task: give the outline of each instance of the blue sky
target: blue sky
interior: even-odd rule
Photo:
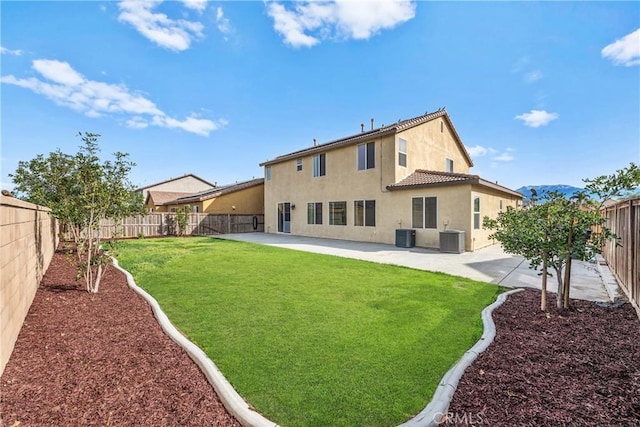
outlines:
[[[445,107],[474,161],[473,173],[514,189],[524,185],[551,184],[583,185],[581,179],[612,173],[632,162],[640,163],[640,2],[449,2],[371,1],[289,2],[265,1],[159,1],[125,1],[2,1],[0,7],[1,186],[11,190],[10,177],[19,162],[58,149],[73,154],[79,146],[78,131],[99,133],[104,159],[116,151],[127,152],[137,165],[130,178],[141,186],[190,173],[223,185],[264,175],[259,162],[320,143],[360,132],[360,123],[382,125]]]

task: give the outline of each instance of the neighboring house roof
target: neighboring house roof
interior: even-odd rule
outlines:
[[[476,175],[424,170],[420,169],[415,171],[410,175],[397,183],[387,186],[387,189],[391,191],[398,190],[402,190],[414,188],[422,188],[438,186],[446,186],[464,184],[472,184],[492,188],[507,193],[520,198],[524,198],[524,195],[508,188],[483,179]]]
[[[193,174],[185,174],[185,175],[175,178],[173,178],[163,181],[148,185],[144,187],[137,188],[136,191],[143,191],[146,189],[160,185],[179,180],[189,176],[194,178],[212,187],[215,187],[215,184],[209,182]]]
[[[441,117],[445,120],[451,129],[458,144],[463,154],[470,166],[473,166],[473,162],[453,124],[446,110],[441,109],[434,112],[405,120],[401,120],[396,123],[368,131],[363,132],[305,149],[279,156],[272,160],[261,163],[260,166],[270,165],[312,154],[327,151],[327,150],[358,143],[365,140],[369,140],[376,137],[380,137],[398,133]]]
[[[164,204],[178,204],[198,202],[215,198],[231,193],[253,187],[264,183],[264,177],[224,186],[209,190],[193,194],[187,194],[170,200],[163,203]]]
[[[182,197],[187,196],[193,193],[178,192],[158,191],[150,190],[144,203],[148,205],[149,199],[153,200],[155,206],[162,205],[168,202],[176,199]]]

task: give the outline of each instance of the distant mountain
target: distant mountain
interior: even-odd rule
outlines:
[[[575,193],[579,191],[583,191],[585,189],[566,185],[534,185],[530,186],[524,186],[515,190],[520,193],[521,193],[525,196],[525,200],[530,200],[532,192],[531,190],[533,189],[537,192],[537,196],[540,200],[545,194],[555,191],[564,194],[566,198],[570,198]]]

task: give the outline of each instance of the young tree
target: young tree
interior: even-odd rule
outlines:
[[[128,160],[128,154],[118,152],[114,154],[115,160],[100,163],[98,141],[100,135],[89,133],[78,133],[83,143],[77,154],[73,156],[62,153],[59,149],[45,157],[41,155],[30,161],[21,161],[12,177],[17,195],[25,200],[51,208],[53,214],[68,230],[74,242],[79,266],[79,274],[83,277],[88,292],[97,293],[107,260],[101,248],[100,222],[104,219],[112,219],[117,220],[143,212],[142,200],[129,180],[128,175],[135,164]]]
[[[601,214],[602,203],[606,200],[620,195],[622,191],[634,189],[640,185],[640,169],[632,162],[628,168],[618,170],[616,174],[600,176],[592,180],[584,179],[586,191],[580,192],[569,200],[559,193],[553,192],[544,196],[544,201],[538,204],[536,199],[529,208],[520,210],[510,209],[499,213],[496,219],[484,217],[483,227],[494,231],[491,237],[499,241],[507,252],[520,255],[529,260],[532,268],[537,269],[542,265],[542,285],[541,310],[546,310],[546,282],[549,268],[555,270],[558,287],[557,308],[569,308],[572,259],[588,260],[601,251],[603,245],[607,240],[617,238],[606,226],[606,220]]]
[[[182,208],[178,208],[176,211],[176,236],[183,236],[186,230],[189,223],[191,208],[189,205],[186,205]]]

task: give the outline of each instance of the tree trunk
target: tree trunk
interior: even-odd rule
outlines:
[[[92,293],[98,293],[101,280],[103,273],[102,264],[99,264],[98,266],[98,270],[96,274],[95,283],[94,287],[93,285]]]
[[[557,281],[557,296],[556,305],[558,309],[562,309],[563,299],[563,281],[562,268],[555,268]]]
[[[541,305],[541,311],[546,311],[547,299],[547,294],[546,296],[547,290],[547,255],[546,252],[543,256],[542,281]]]
[[[569,229],[568,242],[568,250],[565,265],[564,283],[563,298],[563,309],[569,309],[570,293],[571,267],[572,258],[573,240],[573,226]]]
[[[563,308],[568,309],[570,305],[570,292],[571,270],[571,262],[572,264],[571,256],[569,256],[565,268],[564,282],[563,303]]]

